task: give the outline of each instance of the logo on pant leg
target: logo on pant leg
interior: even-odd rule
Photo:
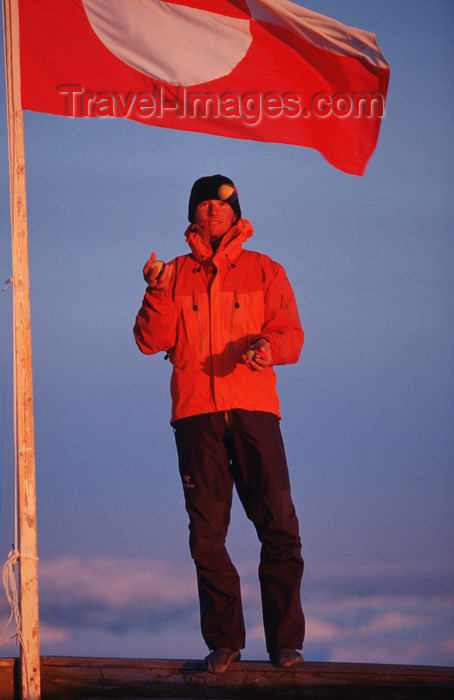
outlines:
[[[184,481],[183,485],[185,489],[186,488],[191,489],[195,488],[195,485],[192,481],[192,477],[189,475],[184,475],[183,479]]]

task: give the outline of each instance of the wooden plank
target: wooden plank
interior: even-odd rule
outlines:
[[[279,670],[265,662],[245,661],[235,662],[225,674],[215,676],[204,671],[202,661],[182,660],[42,657],[41,661],[42,693],[44,700],[100,700],[104,698],[120,698],[131,700],[150,698],[210,698],[214,700],[244,698],[320,700],[449,700],[454,696],[454,668],[445,667],[340,663],[306,662],[297,670]],[[10,695],[14,664],[10,661],[6,667],[7,683],[3,683],[2,667],[0,665],[0,700],[17,700],[20,695]]]
[[[6,659],[0,659],[0,700],[15,700],[14,695],[14,690],[17,685],[14,679],[14,669],[18,662],[13,659],[10,658]]]

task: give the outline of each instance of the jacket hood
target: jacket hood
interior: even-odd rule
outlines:
[[[195,258],[200,262],[211,258],[223,251],[228,252],[229,257],[234,258],[238,256],[242,249],[242,243],[253,235],[253,228],[249,221],[245,219],[240,219],[237,223],[232,226],[224,235],[215,253],[213,251],[207,229],[201,229],[195,224],[190,225],[185,232],[187,242]]]

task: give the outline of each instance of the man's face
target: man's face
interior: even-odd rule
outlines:
[[[195,223],[199,226],[205,228],[209,234],[210,240],[215,240],[223,236],[232,226],[235,221],[235,213],[230,205],[220,200],[207,200],[198,204],[195,211]]]

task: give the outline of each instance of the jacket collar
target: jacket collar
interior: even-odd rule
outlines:
[[[193,255],[198,262],[219,258],[220,256],[227,255],[230,260],[236,259],[240,254],[242,250],[242,245],[247,239],[253,235],[253,228],[249,221],[245,219],[240,219],[236,224],[229,229],[223,237],[214,255],[213,249],[205,231],[199,230],[195,224],[189,226],[185,232],[187,242],[191,249]]]

